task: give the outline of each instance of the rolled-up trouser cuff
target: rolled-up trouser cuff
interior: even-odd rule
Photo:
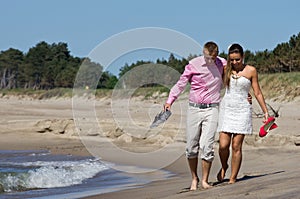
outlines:
[[[200,154],[196,153],[189,153],[186,149],[186,158],[190,159],[197,158],[198,158],[198,155]]]
[[[209,162],[212,162],[214,159],[214,154],[212,151],[210,154],[205,156],[203,155],[201,155],[201,159],[205,160]]]
[[[214,154],[213,152],[208,155],[205,155],[207,156],[201,154],[201,157],[200,158],[209,162],[212,162],[214,159]],[[186,150],[186,158],[189,159],[198,158],[199,153],[198,155],[198,153],[194,154],[196,153],[188,153]]]

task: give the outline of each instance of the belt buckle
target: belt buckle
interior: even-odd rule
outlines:
[[[200,108],[203,109],[208,108],[210,106],[207,104],[200,104]]]

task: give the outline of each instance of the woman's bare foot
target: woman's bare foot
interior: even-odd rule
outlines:
[[[228,167],[228,166],[224,169],[225,168],[221,168],[217,175],[217,179],[219,182],[223,182],[225,177],[226,171]]]
[[[236,179],[230,179],[228,183],[228,184],[232,184],[236,183]]]
[[[199,179],[197,178],[195,179],[193,179],[191,184],[190,189],[192,191],[194,191],[198,189]]]
[[[202,188],[207,189],[212,188],[212,186],[206,182],[204,181],[202,181]]]

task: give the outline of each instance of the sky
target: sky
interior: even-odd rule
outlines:
[[[185,35],[201,45],[208,41],[214,41],[219,45],[220,51],[227,51],[228,46],[235,42],[240,43],[244,48],[253,52],[274,49],[277,44],[288,41],[292,35],[297,35],[300,31],[300,0],[277,0],[273,1],[263,0],[240,1],[234,0],[220,1],[184,0],[154,0],[148,1],[134,0],[29,0],[0,0],[0,52],[12,48],[18,49],[25,53],[39,42],[44,41],[50,44],[61,42],[67,43],[72,56],[86,57],[100,44],[123,32],[146,27],[154,27],[172,30]],[[107,69],[117,75],[120,66],[139,60],[161,58],[168,55],[158,50],[151,51],[145,50],[141,52],[134,52],[123,55],[113,61],[115,65]]]

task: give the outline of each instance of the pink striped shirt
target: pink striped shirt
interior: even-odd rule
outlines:
[[[217,57],[216,61],[217,62],[209,65],[205,62],[204,56],[200,56],[191,60],[188,65],[185,66],[185,69],[180,78],[170,91],[169,96],[166,103],[171,104],[175,101],[185,88],[188,82],[191,84],[189,97],[189,101],[200,104],[200,103],[204,103],[208,104],[213,103],[220,103],[220,92],[222,85],[222,80],[223,66],[227,64],[226,60],[220,57]]]

